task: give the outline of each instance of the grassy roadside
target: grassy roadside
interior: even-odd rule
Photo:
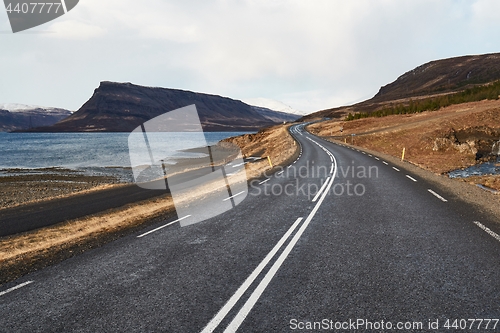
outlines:
[[[175,215],[175,208],[170,194],[139,202],[78,219],[61,223],[22,234],[0,238],[0,284],[13,280],[28,273],[59,262],[90,249],[101,246],[109,242]],[[275,126],[263,130],[255,134],[249,134],[224,140],[239,145],[245,157],[256,156],[266,158],[254,163],[245,164],[248,180],[258,177],[265,172],[272,172],[268,162],[267,155],[275,166],[284,165],[296,158],[298,154],[298,146],[287,130],[289,126]],[[194,196],[185,200],[196,200],[197,196]],[[197,195],[204,195],[207,193],[199,193]]]
[[[394,115],[381,118],[368,118],[345,122],[339,121],[330,121],[309,125],[308,130],[317,135],[342,141],[353,142],[357,146],[379,152],[396,157],[401,157],[403,149],[405,149],[405,160],[428,171],[438,174],[445,174],[450,171],[469,167],[495,157],[491,153],[493,144],[500,139],[500,101],[494,100],[460,104],[444,108],[438,111],[407,115]],[[467,182],[473,181],[478,184],[500,190],[499,175],[493,175],[460,180]]]
[[[500,139],[500,100],[459,104],[444,108],[438,111],[406,115],[393,115],[381,118],[367,118],[345,122],[337,120],[331,120],[308,125],[307,130],[328,140],[351,144],[362,150],[383,158],[398,166],[409,169],[416,174],[432,182],[441,188],[471,203],[479,209],[489,213],[493,220],[500,221],[500,196],[479,188],[475,184],[480,184],[490,188],[500,190],[500,175],[489,175],[458,179],[449,179],[447,172],[472,166],[495,157],[487,154],[492,151],[492,144]],[[405,151],[405,160],[401,161],[403,147]]]

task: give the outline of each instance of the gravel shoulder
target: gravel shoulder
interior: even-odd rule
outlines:
[[[63,222],[28,232],[0,238],[0,285],[13,280],[28,273],[56,263],[93,248],[101,246],[120,237],[159,223],[176,216],[171,194],[166,194],[79,218]],[[83,193],[96,194],[96,197],[105,190],[113,189],[126,185],[111,177],[77,175],[70,170],[59,170],[55,173],[48,169],[46,173],[4,176],[0,178],[5,193],[8,193],[9,200],[0,204],[0,212],[23,207],[36,203],[53,204],[63,199],[76,198]],[[251,135],[246,135],[225,140],[239,145],[245,157],[256,156],[265,158],[245,165],[248,180],[258,177],[265,172],[274,172],[268,162],[267,155],[271,159],[276,170],[298,156],[299,147],[288,132],[288,126],[275,126]],[[205,195],[197,192],[193,197],[185,200],[197,200],[196,195]]]
[[[458,198],[472,205],[481,212],[485,213],[500,226],[500,195],[491,193],[480,188],[469,182],[462,181],[455,179],[451,179],[444,175],[432,172],[424,169],[410,162],[402,160],[391,155],[379,152],[374,150],[352,145],[355,148],[383,159],[398,167],[403,168],[416,175],[434,184],[437,188],[453,194]],[[345,144],[343,145],[351,146],[343,142],[327,139],[330,141]]]

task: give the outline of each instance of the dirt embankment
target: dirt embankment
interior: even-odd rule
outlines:
[[[346,122],[342,121],[329,121],[310,125],[307,129],[315,134],[346,142],[397,157],[401,157],[403,149],[405,149],[405,160],[435,173],[442,174],[454,170],[468,167],[487,160],[494,161],[498,156],[500,133],[500,101],[481,101],[450,106],[434,112],[424,112],[419,114],[397,115],[378,118],[368,118]],[[500,180],[499,175],[469,178],[462,181],[470,181],[500,190]]]
[[[158,221],[162,221],[174,212],[174,204],[169,194],[164,196],[132,204],[90,216],[62,223],[30,232],[12,236],[0,238],[0,284],[7,282],[30,272],[61,261],[79,253],[98,246],[134,231],[141,229]],[[247,178],[257,177],[261,174],[271,169],[268,162],[268,155],[274,165],[284,164],[298,156],[298,147],[285,126],[275,126],[263,130],[255,134],[250,134],[225,140],[240,146],[245,157],[265,157],[265,159],[246,164]],[[60,179],[52,179],[52,174],[46,177],[40,175],[36,177],[20,177],[7,180],[10,189],[18,194],[11,197],[10,206],[16,205],[35,200],[46,200],[61,196],[61,191],[57,190],[61,186]],[[72,179],[79,183],[64,183],[63,187],[65,195],[71,195],[71,186],[76,186],[74,191],[89,190],[96,190],[96,186],[102,186],[101,182],[114,180],[90,178]],[[198,195],[206,195],[206,193],[195,193],[192,197],[185,200],[196,200]]]
[[[230,142],[239,146],[245,158],[252,157],[260,157],[264,159],[246,165],[247,178],[252,178],[257,177],[263,173],[271,170],[267,157],[269,157],[274,167],[287,164],[292,161],[298,156],[299,148],[295,141],[291,136],[288,131],[289,126],[278,125],[260,131],[254,134],[247,134],[240,136],[227,139],[223,141]]]

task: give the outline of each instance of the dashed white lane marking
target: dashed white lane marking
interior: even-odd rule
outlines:
[[[376,160],[381,160],[377,157],[375,157]]]
[[[409,175],[406,175],[406,177],[415,182],[417,182],[417,180]]]
[[[366,152],[363,152],[361,153],[366,155]]]
[[[447,200],[440,195],[435,192],[431,189],[428,189],[429,192],[444,202],[447,202]]]
[[[330,179],[330,177],[328,177],[323,185],[313,199],[312,202],[316,202],[319,197],[320,196],[327,185]]]
[[[394,170],[399,172],[401,170],[397,168],[395,168],[397,167],[392,167]]]
[[[139,238],[140,238],[147,235],[157,231],[168,226],[185,219],[191,216],[192,215],[188,215],[171,222],[159,227],[145,233],[138,236],[136,237]]]
[[[35,281],[27,281],[25,282],[20,284],[16,286],[10,288],[4,291],[0,292],[0,296],[2,296],[13,291],[21,288],[34,282]]]
[[[266,180],[260,182],[259,185],[267,182],[271,180],[270,179],[266,179]]]
[[[334,173],[333,172],[334,166],[334,164],[331,165],[330,174]]]
[[[279,175],[283,174],[284,171],[280,171],[280,172],[276,174]]]
[[[240,310],[223,333],[235,333],[258,300],[270,282],[298,241],[308,226],[328,193],[330,188],[332,185],[335,178],[335,173],[331,179],[328,186],[319,200],[305,221],[273,265]],[[337,167],[335,167],[336,171]]]
[[[244,193],[246,192],[244,191],[242,191],[238,193],[222,200],[222,201],[226,201],[231,199],[235,197]]]
[[[500,241],[500,235],[492,231],[492,230],[485,226],[481,223],[477,221],[474,221],[474,225],[475,224],[480,228],[493,237],[498,241]]]
[[[373,157],[373,155],[369,154],[368,155],[369,157]]]
[[[389,164],[385,161],[382,161],[382,164],[383,162],[386,166],[387,165]]]
[[[214,331],[220,323],[246,291],[283,245],[300,223],[302,220],[302,218],[298,218],[295,222],[283,236],[270,252],[266,256],[250,275],[221,309],[216,315],[205,327],[201,333],[210,333]]]

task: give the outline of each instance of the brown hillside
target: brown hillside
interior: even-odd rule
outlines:
[[[428,62],[402,75],[393,82],[380,88],[379,92],[371,99],[354,105],[335,108],[319,111],[306,116],[303,120],[310,120],[325,117],[343,119],[348,113],[363,112],[372,112],[390,104],[406,103],[410,98],[414,100],[428,98],[433,96],[457,92],[476,85],[480,85],[495,81],[500,79],[500,53],[458,57]]]
[[[436,173],[445,173],[452,170],[468,167],[488,159],[492,160],[498,158],[492,153],[494,144],[500,140],[500,101],[494,100],[460,104],[444,108],[439,111],[407,115],[396,115],[380,118],[368,118],[345,122],[337,120],[332,120],[318,123],[308,126],[308,130],[315,134],[337,140],[351,142],[351,134],[355,134],[353,141],[354,145],[385,153],[397,157],[401,157],[402,149],[406,148],[405,160]],[[489,180],[493,184],[499,184],[499,182]]]

